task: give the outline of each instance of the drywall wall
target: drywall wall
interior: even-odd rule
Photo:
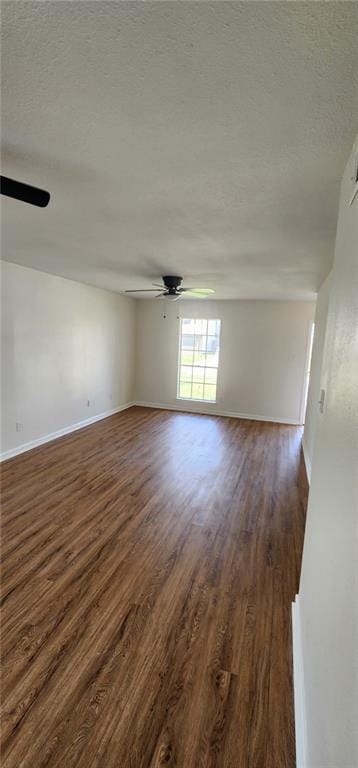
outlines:
[[[118,408],[132,399],[135,332],[135,301],[119,295],[30,269],[2,262],[2,432],[1,449],[3,453],[84,420]],[[16,423],[22,426],[16,432]]]
[[[310,302],[184,300],[180,302],[173,302],[138,300],[135,398],[138,402],[180,407],[188,410],[232,413],[290,422],[299,423],[309,334],[314,315],[315,304]],[[221,342],[216,405],[196,403],[176,399],[178,358],[178,314],[182,317],[204,317],[221,319]],[[163,320],[163,308],[168,316]]]
[[[358,425],[358,194],[351,206],[353,159],[348,164],[342,184],[334,265],[333,264],[321,382],[326,391],[325,410],[318,420],[313,453],[311,481],[299,598],[305,696],[307,747],[306,767],[311,768],[354,768],[358,763],[358,559],[357,533],[358,511],[357,486]]]
[[[1,454],[5,456],[43,439],[126,405],[133,400],[191,409],[238,413],[276,420],[299,422],[301,399],[308,336],[315,306],[310,302],[232,301],[185,301],[180,304],[155,301],[138,301],[38,271],[2,262],[2,405]],[[216,405],[176,401],[176,388],[178,346],[178,309],[182,315],[218,317],[222,319],[221,355],[218,382],[218,399]],[[163,319],[164,306],[168,317]]]
[[[315,326],[310,375],[303,441],[303,446],[308,476],[310,480],[312,461],[313,449],[316,431],[317,419],[319,416],[319,409],[318,402],[320,397],[322,364],[327,318],[330,289],[330,275],[328,275],[321,287],[318,295],[314,322]]]

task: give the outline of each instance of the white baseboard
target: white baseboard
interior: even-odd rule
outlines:
[[[311,464],[305,444],[304,438],[303,436],[302,443],[302,449],[306,468],[306,472],[309,485],[310,484],[311,480]]]
[[[232,412],[217,410],[213,411],[208,409],[195,407],[195,409],[183,404],[174,405],[159,403],[155,403],[136,401],[131,402],[68,426],[59,430],[0,453],[0,462],[4,461],[18,455],[77,430],[81,429],[96,422],[135,405],[137,406],[176,411],[198,414],[220,416],[278,423],[293,425],[298,425],[297,421],[281,419],[254,414]]]
[[[253,420],[299,426],[299,422],[292,420],[260,415],[216,410],[211,410],[199,407],[196,405],[194,408],[189,406],[183,405],[179,401],[176,405],[171,404],[155,403],[140,401],[135,401],[133,405],[144,407],[184,412],[197,414],[219,416],[252,420]]]
[[[17,455],[21,454],[39,446],[92,424],[133,406],[135,404],[131,402],[113,409],[91,417],[41,437],[34,440],[15,447],[0,454],[0,462],[4,461]]]
[[[292,627],[293,649],[293,668],[294,690],[295,727],[296,745],[296,762],[297,768],[308,768],[307,757],[306,713],[305,701],[304,671],[302,650],[301,629],[300,612],[299,595],[296,595],[296,599],[292,606]]]

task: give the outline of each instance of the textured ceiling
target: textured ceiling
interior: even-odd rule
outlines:
[[[115,290],[148,286],[163,273],[180,273],[188,284],[215,288],[217,298],[311,298],[329,269],[333,254],[340,180],[357,128],[358,104],[358,3],[354,2],[56,2],[11,2],[2,2],[3,93],[2,104],[3,173],[49,189],[53,196],[48,209],[36,209],[9,199],[3,200],[3,259]]]

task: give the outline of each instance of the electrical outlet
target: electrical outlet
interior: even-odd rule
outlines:
[[[90,401],[88,398],[87,403],[87,407],[90,407]]]
[[[21,422],[16,422],[16,432],[21,432],[22,430],[22,426],[23,426]]]

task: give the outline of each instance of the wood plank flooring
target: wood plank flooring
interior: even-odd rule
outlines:
[[[292,677],[291,604],[298,586],[308,488],[300,448],[301,429],[289,426],[135,407],[4,463],[2,470],[2,587],[3,613],[2,636],[3,768],[268,768],[295,768]]]

